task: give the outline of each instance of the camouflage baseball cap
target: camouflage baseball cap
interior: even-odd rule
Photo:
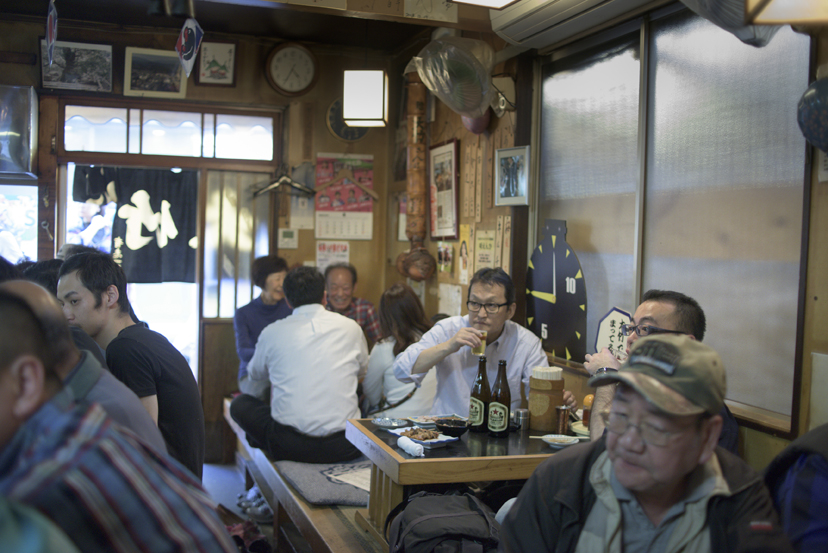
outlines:
[[[726,391],[726,377],[722,359],[713,349],[685,335],[659,334],[643,338],[635,342],[628,358],[619,371],[595,376],[589,380],[589,386],[599,386],[616,382],[622,382],[629,385],[659,409],[671,415],[717,414],[721,411]]]

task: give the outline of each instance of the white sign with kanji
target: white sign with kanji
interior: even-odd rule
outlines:
[[[596,336],[595,351],[599,352],[605,347],[609,349],[617,359],[622,359],[625,357],[626,338],[621,331],[621,325],[631,323],[631,314],[617,307],[613,307],[599,322],[597,335]]]

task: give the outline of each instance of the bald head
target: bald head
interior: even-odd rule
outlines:
[[[41,286],[29,281],[15,280],[0,283],[0,290],[19,299],[27,305],[34,315],[42,335],[45,348],[39,355],[47,368],[54,368],[61,378],[65,377],[64,371],[68,372],[77,361],[79,353],[75,345],[67,322],[62,310],[55,297],[47,290]],[[3,332],[13,336],[15,332],[13,321],[9,321],[9,328],[3,328]]]

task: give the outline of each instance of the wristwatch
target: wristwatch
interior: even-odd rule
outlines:
[[[593,376],[600,376],[613,372],[618,372],[618,370],[614,368],[608,367],[603,367],[598,369],[597,369]]]

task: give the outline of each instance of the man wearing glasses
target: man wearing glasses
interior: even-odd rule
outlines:
[[[657,290],[649,290],[644,295],[641,303],[635,311],[631,324],[621,326],[621,331],[627,337],[626,352],[628,354],[637,340],[646,336],[661,334],[683,334],[694,340],[702,341],[706,330],[706,316],[696,300],[680,292]],[[590,436],[594,441],[604,433],[604,423],[600,413],[608,411],[615,392],[615,385],[597,387],[592,411],[597,415],[590,421]],[[604,349],[593,355],[587,354],[584,366],[589,373],[593,375],[617,371],[621,364],[608,349]],[[723,404],[720,414],[724,420],[719,445],[733,453],[738,455],[738,424],[726,405]]]
[[[471,386],[478,371],[478,357],[471,349],[481,346],[485,331],[487,365],[489,381],[494,382],[499,360],[506,360],[513,410],[521,405],[521,381],[527,395],[532,368],[538,366],[549,366],[539,338],[525,328],[510,320],[516,309],[514,286],[510,277],[500,268],[486,268],[476,272],[470,283],[467,305],[469,315],[452,317],[440,321],[417,342],[399,355],[394,364],[395,375],[401,382],[413,382],[419,386],[428,371],[435,367],[437,372],[437,390],[432,408],[432,414],[451,414],[468,416]],[[563,400],[574,408],[576,402],[570,392],[565,392]]]
[[[669,332],[638,340],[621,369],[592,377],[589,385],[619,384],[610,411],[602,414],[608,431],[605,438],[567,448],[541,463],[527,482],[504,521],[500,533],[500,552],[685,551],[731,552],[736,551],[793,551],[782,530],[768,491],[759,475],[741,459],[716,446],[723,421],[719,414],[727,388],[723,362],[714,350],[687,336]]]

